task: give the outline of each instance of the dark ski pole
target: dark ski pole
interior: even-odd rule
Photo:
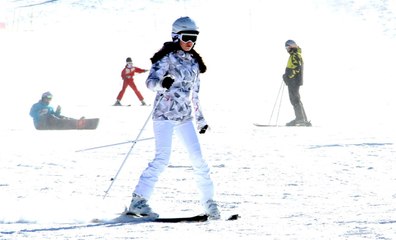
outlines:
[[[136,144],[139,140],[142,133],[150,119],[153,113],[161,101],[164,95],[162,94],[161,94],[156,104],[153,108],[149,115],[140,131],[137,136],[125,157],[120,167],[117,172],[113,178],[111,178],[111,182],[103,197],[103,199],[105,199],[114,183],[122,169],[132,150]]]

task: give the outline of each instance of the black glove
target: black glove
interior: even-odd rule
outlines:
[[[162,81],[162,87],[168,89],[170,88],[174,81],[174,79],[169,76],[166,76]]]
[[[283,76],[283,80],[286,85],[288,85],[289,81],[289,79],[286,74],[286,72]]]
[[[202,127],[199,132],[200,134],[204,134],[208,128],[210,126],[206,125]]]

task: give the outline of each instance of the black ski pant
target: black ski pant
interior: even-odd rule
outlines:
[[[300,85],[296,84],[289,83],[288,86],[289,98],[292,105],[294,109],[296,119],[295,117],[296,122],[297,121],[307,121],[307,119],[305,111],[303,105],[301,101],[300,92],[299,94]]]

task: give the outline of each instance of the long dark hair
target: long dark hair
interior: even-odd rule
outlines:
[[[155,63],[171,52],[175,52],[179,50],[182,50],[180,46],[179,42],[165,42],[160,50],[154,54],[152,58],[150,59],[153,65]],[[192,48],[189,52],[196,61],[198,62],[199,66],[200,73],[202,73],[206,72],[207,68],[203,61],[202,57],[193,49]]]

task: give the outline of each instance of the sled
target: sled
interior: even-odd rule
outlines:
[[[99,122],[99,118],[95,118],[87,119],[83,118],[79,119],[74,119],[67,118],[63,119],[57,119],[49,122],[38,127],[37,130],[93,130],[97,128]]]

